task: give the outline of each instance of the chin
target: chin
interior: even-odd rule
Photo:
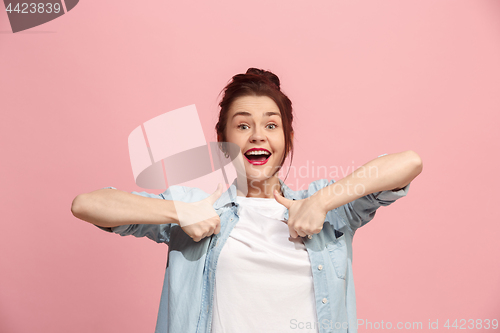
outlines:
[[[247,173],[247,175],[246,176],[248,181],[255,181],[259,182],[268,180],[274,177],[269,173],[261,174],[263,173]]]

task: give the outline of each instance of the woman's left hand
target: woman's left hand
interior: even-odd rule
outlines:
[[[278,202],[286,207],[289,211],[288,225],[291,237],[295,238],[298,236],[305,237],[305,236],[319,233],[323,227],[327,212],[321,203],[318,197],[313,195],[305,199],[297,200],[292,200],[285,198],[276,191],[274,191],[274,197]]]

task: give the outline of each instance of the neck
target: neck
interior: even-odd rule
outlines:
[[[239,190],[237,195],[241,196],[261,198],[274,198],[273,190],[276,190],[283,195],[281,189],[281,188],[278,176],[273,176],[273,177],[260,181],[248,179],[246,184],[238,184],[238,188],[241,189],[247,188],[248,190],[246,195],[243,193],[246,191]]]

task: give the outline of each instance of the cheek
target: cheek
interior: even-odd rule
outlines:
[[[242,135],[238,135],[238,133],[235,133],[228,129],[226,132],[226,141],[231,143],[235,144],[240,147],[240,149],[244,146],[245,140],[245,139]]]
[[[231,129],[233,128],[227,127],[225,133],[225,137],[226,141],[231,142],[233,142],[235,138],[234,132],[235,131]]]
[[[276,137],[274,139],[275,144],[276,148],[280,150],[284,150],[285,148],[285,139],[283,134],[281,133],[280,135],[276,135]]]

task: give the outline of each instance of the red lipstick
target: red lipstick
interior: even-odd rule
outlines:
[[[253,165],[262,165],[266,164],[269,158],[272,154],[266,149],[262,148],[252,148],[248,150],[247,150],[244,155],[248,162]],[[262,154],[260,158],[256,159],[249,159],[246,154],[252,151],[264,151],[268,153],[268,155]],[[261,157],[266,157],[264,158]]]

